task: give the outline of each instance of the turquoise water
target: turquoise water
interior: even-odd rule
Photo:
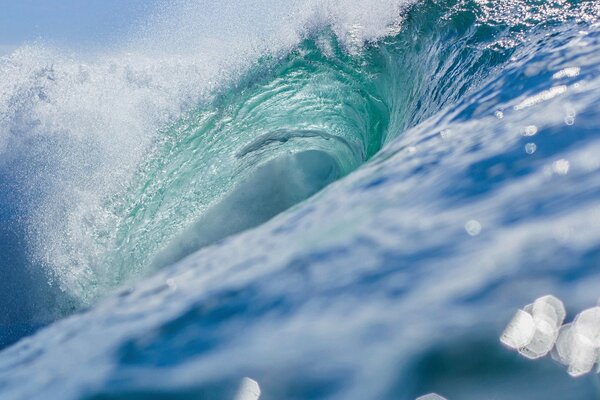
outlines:
[[[2,207],[4,305],[2,342],[8,344],[50,324],[0,353],[0,392],[3,398],[112,399],[139,398],[232,398],[243,376],[259,381],[265,399],[409,399],[434,391],[452,399],[587,399],[600,397],[597,374],[574,380],[550,360],[527,361],[503,348],[497,339],[514,310],[549,292],[563,298],[571,315],[598,302],[599,192],[600,8],[595,1],[428,1],[419,2],[331,3],[293,2],[284,7],[263,3],[202,10],[188,2],[175,2],[165,21],[150,25],[150,35],[122,50],[88,59],[39,46],[23,47],[1,60],[0,113]],[[214,33],[194,19],[205,13],[224,13]],[[173,23],[182,25],[181,41],[188,43],[190,34],[205,33],[197,47],[179,45]],[[255,23],[233,25],[245,16],[256,16]],[[159,37],[173,47],[163,54]],[[230,36],[218,30],[233,27]]]

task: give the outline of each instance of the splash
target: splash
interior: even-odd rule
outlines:
[[[286,93],[297,93],[287,101],[298,101],[303,96],[326,99],[289,76],[287,88],[278,85],[270,71],[279,61],[307,48],[301,44],[317,32],[328,32],[329,38],[318,39],[322,54],[335,50],[347,58],[369,44],[395,32],[410,1],[376,1],[368,7],[357,1],[240,2],[227,6],[186,1],[163,2],[146,22],[110,48],[82,53],[38,43],[24,46],[0,57],[0,151],[5,179],[18,185],[17,202],[22,235],[8,246],[24,248],[23,264],[14,268],[43,271],[49,284],[57,286],[70,299],[63,309],[71,311],[73,302],[87,305],[127,281],[146,274],[185,255],[203,245],[255,225],[318,191],[321,187],[352,170],[366,159],[341,136],[326,126],[273,122],[271,131],[251,120],[227,122],[227,107],[239,107],[238,112],[251,113],[257,106],[267,119],[271,110],[265,101],[281,102]],[[182,206],[159,210],[161,215],[135,213],[135,207],[155,207],[143,197],[166,191],[170,180],[168,160],[160,157],[174,157],[183,164],[194,163],[188,174],[180,176],[177,185],[193,187],[193,193],[170,191],[158,201],[182,201]],[[242,201],[265,202],[269,189],[266,180],[279,181],[289,195],[284,199],[273,199],[250,220],[240,217],[223,225],[224,214]],[[278,108],[282,122],[286,113],[297,113],[296,118],[308,118],[309,104],[292,107],[291,103]],[[261,81],[264,91],[244,100],[228,99]],[[264,182],[255,197],[237,183],[247,179]],[[321,164],[319,172],[301,167],[295,176],[291,166],[301,161]],[[292,153],[271,151],[274,142],[285,143]],[[340,131],[345,127],[364,136],[357,128],[328,120]],[[144,233],[164,227],[164,233],[147,238]],[[329,77],[322,73],[323,81],[334,82],[345,73]],[[199,141],[185,148],[193,136]],[[297,142],[315,144],[295,147]],[[189,240],[189,231],[199,239]],[[209,134],[218,137],[211,144]]]

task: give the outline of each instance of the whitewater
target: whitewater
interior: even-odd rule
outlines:
[[[434,391],[449,399],[600,399],[600,379],[595,371],[574,379],[549,358],[531,361],[504,347],[498,339],[516,310],[550,293],[563,299],[568,317],[599,304],[600,290],[600,3],[593,0],[421,0],[233,1],[227,3],[177,0],[159,2],[153,11],[113,44],[93,49],[67,48],[40,40],[5,52],[0,58],[0,346],[0,399],[234,399],[242,381],[260,385],[261,399],[412,399]]]

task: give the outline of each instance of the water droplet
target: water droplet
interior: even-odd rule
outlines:
[[[465,225],[465,229],[467,233],[471,236],[476,236],[480,234],[482,229],[482,226],[480,222],[476,220],[469,220]]]
[[[568,367],[568,373],[574,377],[583,375],[589,373],[592,369],[596,361],[596,354],[597,350],[589,340],[574,330],[574,324],[567,324],[562,327],[559,334],[555,348],[552,353],[552,357],[559,362]]]
[[[600,307],[595,307],[584,311],[577,316],[573,325],[576,332],[580,334],[589,340],[596,347],[600,348]]]
[[[537,126],[534,125],[530,125],[526,127],[523,133],[524,136],[533,136],[537,134],[538,133],[538,129]]]
[[[527,143],[525,146],[525,150],[527,154],[533,154],[536,152],[537,148],[536,144],[534,143]]]
[[[516,350],[524,347],[530,343],[535,333],[535,324],[532,316],[524,310],[518,310],[502,334],[500,341],[507,346]]]
[[[534,334],[530,342],[525,346],[519,350],[519,353],[525,357],[531,359],[537,359],[545,356],[551,351],[557,338],[559,330],[555,323],[551,320],[543,315],[539,317],[533,317],[535,328]]]

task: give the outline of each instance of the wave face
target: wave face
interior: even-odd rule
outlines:
[[[248,375],[260,383],[264,398],[311,399],[412,399],[430,391],[461,399],[526,397],[588,399],[599,395],[595,379],[571,380],[556,365],[524,362],[496,345],[496,338],[515,308],[551,291],[565,300],[569,308],[582,308],[597,302],[600,175],[598,127],[600,122],[600,7],[596,1],[473,0],[274,2],[266,1],[214,5],[172,1],[116,48],[101,54],[74,54],[40,45],[23,47],[0,59],[0,232],[4,236],[0,301],[9,311],[0,317],[5,345],[61,317],[80,311],[0,353],[0,397],[19,399],[233,398],[240,379]]]
[[[20,212],[27,249],[22,258],[35,271],[42,270],[69,298],[65,311],[90,304],[123,284],[171,263],[201,247],[265,221],[358,167],[380,149],[389,118],[384,100],[374,85],[382,83],[368,75],[377,71],[362,69],[358,55],[369,40],[377,40],[399,23],[406,1],[382,1],[372,11],[351,0],[342,9],[326,2],[302,2],[286,4],[242,2],[234,9],[200,6],[194,2],[178,1],[166,4],[131,38],[107,54],[79,56],[41,46],[25,47],[2,59],[3,81],[1,149],[19,165],[5,168],[22,191],[18,199],[6,202],[24,207]],[[243,15],[255,22],[266,13],[281,20],[250,23]],[[256,203],[251,213],[245,208]]]

